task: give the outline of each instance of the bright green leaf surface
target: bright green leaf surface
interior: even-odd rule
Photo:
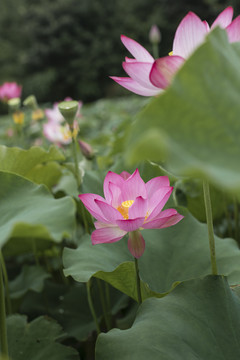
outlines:
[[[165,229],[157,230],[145,230],[142,233],[146,242],[146,249],[143,255],[139,260],[140,275],[143,282],[142,289],[144,298],[151,296],[156,296],[155,292],[163,294],[170,291],[174,286],[176,282],[198,277],[206,275],[211,273],[211,269],[209,249],[207,229],[206,225],[199,222],[195,219],[186,211],[180,208],[179,212],[185,215],[184,219],[176,225]],[[123,239],[116,243],[108,244],[104,244],[92,246],[90,236],[86,235],[81,244],[76,250],[65,248],[63,258],[65,269],[64,271],[66,276],[70,275],[76,280],[82,282],[86,282],[91,276],[95,276],[107,281],[120,290],[130,296],[136,299],[135,276],[133,259],[127,247],[127,238]],[[235,241],[231,239],[221,239],[216,236],[216,250],[219,273],[228,276],[229,282],[232,284],[240,283],[240,251]]]
[[[101,334],[97,340],[96,360],[143,360],[147,359],[156,360],[191,360],[235,360],[239,358],[240,354],[239,332],[240,320],[240,302],[238,298],[230,289],[224,277],[209,276],[203,279],[192,280],[181,284],[169,295],[161,299],[147,299],[140,308],[135,321],[131,329],[122,331],[115,329],[106,334]]]
[[[44,280],[50,277],[50,273],[49,275],[42,267],[38,266],[31,266],[25,265],[22,269],[21,273],[13,280],[9,282],[9,286],[10,294],[11,298],[18,298],[22,296],[30,290],[32,290],[36,292],[40,292],[43,290],[44,284]]]
[[[239,43],[229,44],[224,30],[216,29],[207,37],[206,43],[202,45],[184,65],[175,78],[171,87],[162,95],[153,100],[139,115],[131,130],[131,134],[126,151],[128,161],[137,161],[147,159],[161,161],[167,158],[170,171],[180,175],[204,176],[217,186],[233,191],[240,188],[240,123],[239,119],[240,109],[239,95],[240,91],[240,48]]]
[[[20,148],[13,148],[0,145],[0,170],[9,172],[17,174],[22,176],[30,180],[39,184],[44,184],[51,187],[58,182],[61,173],[60,165],[54,161],[62,161],[65,159],[63,155],[57,147],[51,146],[48,151],[47,151],[40,147],[33,147],[28,150],[24,150]]]
[[[72,348],[57,343],[56,340],[61,337],[62,333],[61,328],[55,321],[46,319],[42,317],[36,319],[27,325],[26,316],[12,315],[7,320],[8,341],[9,347],[9,355],[12,360],[44,360],[48,359],[55,360],[76,360],[80,358],[77,351]]]
[[[68,197],[56,200],[52,196],[44,186],[35,184],[17,175],[0,171],[0,211],[1,215],[0,220],[0,227],[1,233],[0,244],[1,248],[11,237],[12,239],[5,250],[14,253],[26,251],[26,246],[31,249],[33,239],[38,240],[36,243],[37,248],[45,247],[44,240],[49,241],[61,242],[62,238],[72,236],[75,224],[75,205],[72,199]]]

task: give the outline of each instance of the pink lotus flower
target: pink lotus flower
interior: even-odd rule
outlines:
[[[194,12],[190,12],[183,18],[176,31],[173,44],[173,49],[169,58],[178,56],[181,60],[175,70],[176,72],[181,65],[196,49],[199,46],[203,43],[207,34],[214,28],[218,26],[226,30],[228,37],[230,43],[240,41],[240,15],[232,21],[233,13],[233,8],[230,6],[221,12],[210,27],[206,21],[202,21]],[[150,72],[150,80],[153,85],[157,87],[168,86],[169,83],[163,82],[162,58],[155,60],[155,61]]]
[[[123,64],[123,68],[130,77],[110,77],[122,86],[137,94],[145,96],[153,96],[158,94],[170,84],[174,75],[185,61],[196,49],[200,45],[204,42],[206,36],[214,27],[219,26],[225,29],[228,35],[229,42],[236,42],[240,41],[240,15],[232,21],[233,13],[233,8],[230,6],[221,12],[213,23],[211,27],[206,21],[202,21],[196,14],[190,12],[183,18],[176,31],[173,44],[173,48],[171,55],[154,60],[147,50],[135,41],[124,36],[121,37],[122,42],[129,51],[136,59],[127,58]]]
[[[92,245],[106,243],[110,243],[118,241],[129,232],[128,246],[129,250],[134,257],[139,258],[143,254],[145,247],[145,242],[139,230],[148,229],[159,229],[171,226],[179,222],[183,217],[174,209],[162,210],[170,195],[173,189],[169,184],[169,179],[165,176],[157,177],[152,179],[145,184],[140,175],[138,169],[131,175],[125,171],[119,175],[110,171],[106,176],[104,182],[104,191],[105,199],[98,195],[94,194],[81,194],[79,197],[87,209],[97,221],[95,225],[96,230],[91,234]]]
[[[122,65],[125,71],[130,77],[110,77],[120,85],[133,92],[139,95],[148,96],[154,96],[162,92],[162,91],[170,82],[172,77],[183,61],[182,57],[176,56],[169,56],[161,58],[161,68],[162,82],[161,86],[154,86],[150,79],[150,74],[152,67],[154,63],[154,59],[147,50],[134,40],[122,35],[121,40],[125,46],[128,50],[135,58],[133,59],[126,57]]]
[[[7,102],[9,100],[13,98],[19,98],[21,97],[22,87],[15,82],[6,82],[1,86],[0,87],[0,98],[3,102]]]
[[[43,124],[43,133],[46,138],[51,142],[59,146],[64,145],[70,144],[72,141],[72,136],[76,136],[78,132],[79,128],[78,123],[75,119],[74,124],[73,134],[68,124],[62,125],[59,123],[52,121],[46,122],[48,123]]]

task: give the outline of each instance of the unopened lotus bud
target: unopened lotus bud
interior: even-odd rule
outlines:
[[[60,112],[66,121],[70,126],[71,128],[73,127],[73,123],[77,113],[78,109],[78,102],[76,101],[62,101],[58,106]]]
[[[79,143],[80,149],[83,155],[89,160],[91,160],[94,156],[94,152],[90,144],[87,143],[81,140],[79,140]]]
[[[12,112],[19,110],[21,103],[21,102],[20,98],[13,98],[9,100],[8,101],[9,110]]]
[[[158,27],[156,26],[158,25],[152,25],[149,35],[150,42],[153,44],[159,44],[161,40],[161,33]]]
[[[28,107],[33,110],[37,110],[38,108],[38,104],[35,96],[33,95],[28,96],[23,102],[23,105],[27,107]]]

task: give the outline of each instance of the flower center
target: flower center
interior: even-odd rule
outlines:
[[[169,56],[173,56],[173,51],[172,51],[168,53]]]
[[[134,200],[129,200],[122,202],[122,203],[117,209],[121,214],[125,220],[129,218],[128,212],[130,207],[131,207],[134,202]]]

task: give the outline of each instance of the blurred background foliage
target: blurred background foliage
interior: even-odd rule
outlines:
[[[240,2],[236,0],[202,0],[196,2],[192,0],[112,0],[56,0],[52,2],[48,0],[1,0],[0,25],[0,84],[6,81],[16,81],[23,85],[23,98],[33,92],[41,102],[62,100],[66,95],[88,102],[104,97],[111,97],[129,93],[108,78],[109,75],[124,76],[121,64],[127,54],[126,50],[120,41],[120,35],[124,34],[138,41],[151,52],[151,46],[148,36],[152,24],[157,24],[162,34],[162,40],[160,46],[160,55],[164,56],[170,51],[175,31],[182,18],[191,10],[198,14],[202,19],[206,19],[211,23],[220,11],[231,4],[234,8],[236,17],[240,12]]]

